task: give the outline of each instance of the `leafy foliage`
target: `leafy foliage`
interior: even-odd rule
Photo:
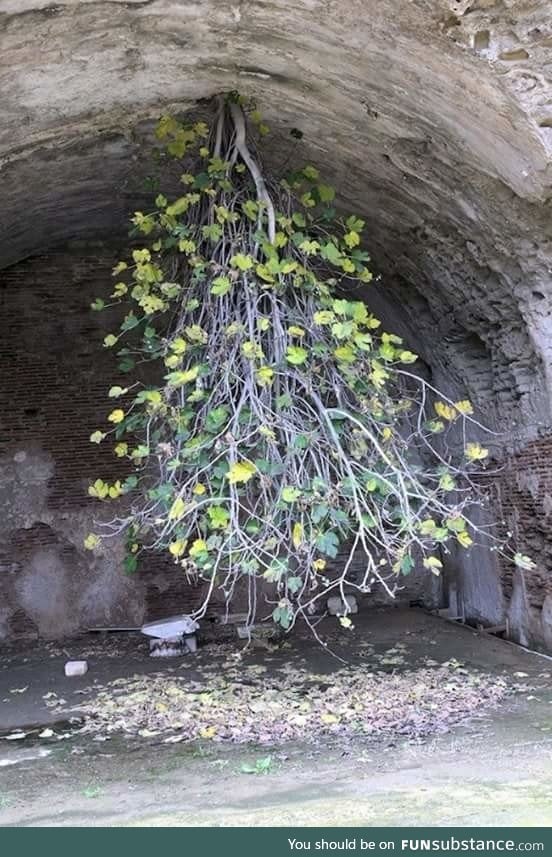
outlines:
[[[334,207],[334,191],[310,165],[279,181],[264,177],[255,158],[252,125],[262,137],[267,127],[252,113],[249,129],[241,99],[233,96],[219,102],[218,117],[211,130],[203,121],[190,125],[166,115],[155,132],[167,158],[177,165],[183,192],[173,200],[168,190],[158,194],[152,212],[135,212],[131,222],[144,243],[115,266],[111,303],[97,298],[94,311],[122,302],[128,309],[119,331],[105,335],[104,347],[118,347],[119,371],[139,378],[134,384],[110,387],[109,396],[122,402],[106,417],[111,429],[93,431],[91,442],[100,443],[111,435],[116,456],[127,459],[135,472],[124,483],[96,480],[88,492],[104,502],[129,493],[131,500],[127,515],[112,522],[109,533],[127,533],[130,571],[142,550],[168,551],[174,561],[209,584],[202,615],[216,586],[231,600],[241,578],[249,584],[251,622],[256,612],[258,583],[272,593],[272,619],[287,630],[300,614],[308,620],[314,603],[330,590],[344,591],[345,584],[366,592],[379,583],[392,595],[417,562],[436,575],[442,566],[438,553],[452,543],[469,548],[474,530],[465,512],[471,499],[467,474],[488,455],[479,442],[466,443],[464,456],[455,461],[438,438],[455,425],[463,430],[472,419],[470,402],[438,399],[426,382],[406,368],[417,360],[398,336],[384,332],[364,301],[351,299],[354,288],[370,283],[369,256],[362,247],[364,221],[355,215],[342,217]],[[138,371],[144,361],[162,367],[163,380],[156,387],[143,384]],[[364,572],[357,580],[349,573],[353,557],[363,556]],[[343,553],[339,567],[330,563]]]

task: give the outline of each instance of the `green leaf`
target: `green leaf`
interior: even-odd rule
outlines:
[[[446,525],[448,530],[456,533],[460,533],[466,530],[466,520],[458,514],[457,516],[451,517],[446,520]]]
[[[339,537],[332,531],[326,531],[328,532],[318,534],[316,538],[316,546],[319,551],[332,558],[337,558],[339,547]]]
[[[286,353],[286,360],[293,365],[302,365],[306,361],[308,357],[308,353],[306,349],[299,346],[288,346]]]
[[[310,180],[314,181],[319,178],[319,170],[314,167],[309,165],[305,167],[302,171],[304,177]]]
[[[288,486],[283,488],[281,496],[283,501],[287,503],[292,503],[296,501],[301,495],[301,491],[294,487]]]
[[[181,214],[186,212],[190,205],[188,195],[176,199],[171,205],[169,205],[165,210],[167,215],[172,216],[177,216]]]
[[[281,602],[273,611],[272,615],[274,622],[281,625],[286,630],[290,627],[293,614],[290,606],[285,602]]]
[[[339,322],[332,324],[332,333],[336,338],[341,339],[345,339],[350,337],[355,329],[355,324],[351,321],[345,321],[343,322]]]
[[[218,506],[210,506],[207,513],[211,527],[215,529],[224,529],[228,526],[229,520],[229,513],[225,508]]]
[[[346,219],[346,225],[349,230],[352,230],[357,232],[361,232],[364,227],[365,223],[363,220],[352,215]]]
[[[225,276],[219,276],[212,281],[212,285],[210,290],[212,295],[221,296],[227,294],[231,288],[231,282],[229,278]]]
[[[248,218],[253,221],[257,220],[258,210],[258,203],[252,200],[248,200],[242,204],[242,209]]]
[[[444,472],[439,481],[439,487],[446,491],[453,491],[456,487],[456,483],[450,473]]]
[[[128,554],[125,558],[123,563],[126,574],[131,574],[137,571],[138,561],[136,555]]]
[[[209,239],[214,242],[218,241],[221,237],[223,233],[222,227],[217,223],[216,224],[206,225],[202,227],[202,232],[203,236]]]
[[[135,362],[133,358],[129,356],[125,356],[118,365],[119,370],[123,373],[127,373],[133,370],[135,366]]]
[[[228,418],[229,412],[228,407],[221,405],[209,411],[205,423],[206,429],[213,432],[217,432],[226,422]]]
[[[334,265],[339,265],[343,258],[341,253],[333,242],[329,242],[322,246],[321,251],[321,255],[329,262]]]
[[[340,346],[334,350],[334,354],[339,361],[345,363],[351,363],[356,360],[356,356],[354,348],[350,345],[344,345]]]
[[[399,564],[400,570],[403,575],[408,575],[412,571],[415,566],[415,563],[412,557],[408,554],[404,555]]]
[[[334,188],[328,185],[324,184],[319,184],[317,189],[319,197],[322,203],[326,203],[331,202],[335,197],[335,192]]]
[[[329,507],[324,504],[317,504],[312,507],[311,514],[311,519],[313,523],[318,524],[328,515],[329,511]]]
[[[249,255],[238,253],[231,258],[230,261],[231,266],[237,268],[242,271],[248,271],[254,266],[254,262],[253,258]]]
[[[136,448],[132,450],[131,455],[132,459],[141,459],[149,456],[150,452],[149,447],[143,444],[139,444]]]

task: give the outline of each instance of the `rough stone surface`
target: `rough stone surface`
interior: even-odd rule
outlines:
[[[365,215],[369,246],[383,281],[367,289],[366,298],[379,307],[388,326],[405,333],[425,360],[436,382],[455,395],[469,395],[491,425],[502,433],[493,452],[515,456],[548,433],[551,425],[552,321],[551,263],[552,108],[550,98],[552,23],[547,0],[303,0],[59,0],[0,0],[0,168],[2,181],[1,256],[5,266],[69,238],[120,235],[128,210],[140,206],[145,168],[139,147],[152,119],[168,109],[196,110],[198,101],[232,88],[256,97],[274,133],[267,160],[277,169],[292,127],[304,131],[296,158],[315,162],[337,186],[341,206]],[[65,596],[86,574],[74,542],[78,527],[84,527],[79,511],[67,512],[66,524],[53,526],[46,509],[62,502],[68,485],[55,481],[46,489],[56,457],[47,444],[36,446],[26,428],[29,415],[15,434],[3,467],[10,516],[17,516],[27,572],[18,575],[18,598],[0,609],[0,626],[35,627],[33,584],[24,581],[44,569],[43,587],[61,555],[66,576],[58,591]],[[534,503],[529,542],[539,545],[540,578],[527,576],[523,598],[516,594],[503,569],[474,553],[455,565],[456,590],[475,617],[492,618],[509,610],[521,636],[526,623],[515,605],[527,601],[538,640],[543,640],[541,613],[544,596],[534,596],[549,578],[551,561],[546,521],[552,507],[552,491]],[[511,493],[520,544],[527,533],[527,503]],[[89,604],[101,604],[100,585],[87,578]],[[22,297],[28,332],[42,323]],[[152,586],[159,594],[174,584],[158,577]],[[105,386],[91,365],[90,385]],[[60,619],[54,610],[46,623],[53,629]],[[49,341],[54,352],[60,340],[56,332]]]

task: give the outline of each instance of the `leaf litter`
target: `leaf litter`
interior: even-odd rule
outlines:
[[[358,667],[344,667],[327,674],[314,674],[306,669],[288,664],[270,673],[265,667],[226,662],[224,669],[199,679],[165,673],[116,679],[103,687],[96,695],[78,707],[85,716],[83,731],[104,738],[114,732],[147,738],[158,736],[168,743],[203,739],[218,742],[272,744],[298,739],[316,741],[328,735],[378,737],[396,735],[417,738],[445,732],[474,718],[480,718],[500,704],[515,688],[502,678],[465,667],[454,660],[433,666],[425,666],[402,672],[370,672]]]

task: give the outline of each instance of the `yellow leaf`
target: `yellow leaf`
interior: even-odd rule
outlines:
[[[455,403],[455,407],[460,414],[466,415],[470,415],[474,413],[472,403],[468,400],[462,400]]]
[[[124,442],[120,442],[114,447],[114,451],[117,457],[123,457],[127,454],[128,450],[128,444]]]
[[[128,286],[122,282],[118,282],[114,287],[114,291],[111,297],[121,297],[128,292]]]
[[[184,554],[187,544],[187,540],[176,540],[169,545],[169,550],[170,554],[176,558],[180,557]]]
[[[259,433],[270,440],[275,440],[276,436],[273,430],[266,426],[261,426],[259,429]]]
[[[256,468],[254,464],[247,460],[242,460],[244,461],[234,463],[230,468],[228,472],[229,483],[234,484],[242,482],[246,482],[253,477],[256,472]]]
[[[186,507],[184,502],[181,497],[177,497],[173,503],[169,512],[169,520],[173,520],[178,519],[182,516],[184,512]]]
[[[458,542],[460,543],[462,547],[466,548],[470,547],[473,543],[473,541],[469,534],[465,531],[463,531],[459,533],[458,532],[456,537]]]
[[[303,540],[303,528],[302,523],[296,522],[293,527],[292,538],[293,544],[296,549],[300,546]]]
[[[118,339],[119,338],[112,334],[110,334],[105,337],[103,341],[105,347],[111,347],[115,345],[117,343]]]
[[[216,726],[210,726],[204,727],[200,730],[200,737],[205,739],[209,739],[213,738],[216,734],[217,730]]]
[[[326,561],[323,559],[316,559],[313,563],[313,567],[316,571],[320,571],[324,569],[326,566]]]
[[[173,372],[166,376],[167,379],[173,387],[178,387],[191,382],[197,378],[199,370],[199,366],[195,366],[185,371],[181,371]]]
[[[100,499],[105,499],[108,495],[109,490],[109,486],[101,480],[97,479],[93,485],[89,486],[88,490],[88,494],[93,497]]]
[[[456,409],[452,406],[448,405],[443,402],[439,401],[434,404],[434,409],[438,416],[450,422],[454,420],[458,415]]]
[[[265,387],[269,386],[272,382],[274,377],[274,370],[267,366],[261,366],[255,373],[255,377],[257,382],[261,387]]]
[[[95,534],[91,533],[86,536],[84,540],[84,547],[88,550],[93,550],[100,545],[101,541],[99,537]]]
[[[328,713],[323,713],[320,718],[322,722],[329,725],[331,724],[335,724],[340,722],[340,718],[334,714]]]
[[[193,543],[189,551],[189,555],[192,557],[197,556],[198,554],[206,552],[208,550],[206,542],[202,539],[196,539]]]
[[[119,423],[124,419],[125,415],[124,411],[121,409],[114,409],[107,418],[111,423],[117,424]]]
[[[329,324],[335,321],[335,315],[332,311],[322,310],[314,313],[313,319],[315,324],[320,325]]]
[[[440,574],[440,569],[442,569],[442,563],[438,558],[433,556],[428,557],[424,558],[423,563],[424,567],[428,569],[437,576]]]
[[[115,499],[123,494],[122,486],[118,479],[113,485],[109,487],[108,494],[111,499]]]
[[[172,342],[171,346],[171,350],[176,354],[180,355],[184,353],[187,348],[187,343],[183,338],[179,337]]]
[[[165,358],[164,362],[166,367],[172,369],[177,368],[181,361],[181,356],[177,354],[173,354]]]
[[[296,337],[301,338],[305,335],[305,331],[303,328],[296,326],[291,326],[287,329],[288,335]]]
[[[352,230],[344,236],[344,240],[348,247],[352,249],[356,246],[358,246],[360,242],[360,236],[356,231]]]
[[[343,627],[348,628],[352,628],[354,627],[352,622],[350,618],[346,616],[339,617],[339,621],[342,626]]]
[[[93,443],[99,444],[105,438],[106,434],[98,430],[97,430],[90,435],[90,441]]]
[[[479,443],[471,442],[473,443],[468,443],[465,449],[465,456],[471,461],[481,460],[485,459],[488,455],[488,449],[484,448]]]
[[[206,493],[206,489],[204,485],[201,483],[197,483],[194,487],[192,493],[196,495],[202,495]]]

